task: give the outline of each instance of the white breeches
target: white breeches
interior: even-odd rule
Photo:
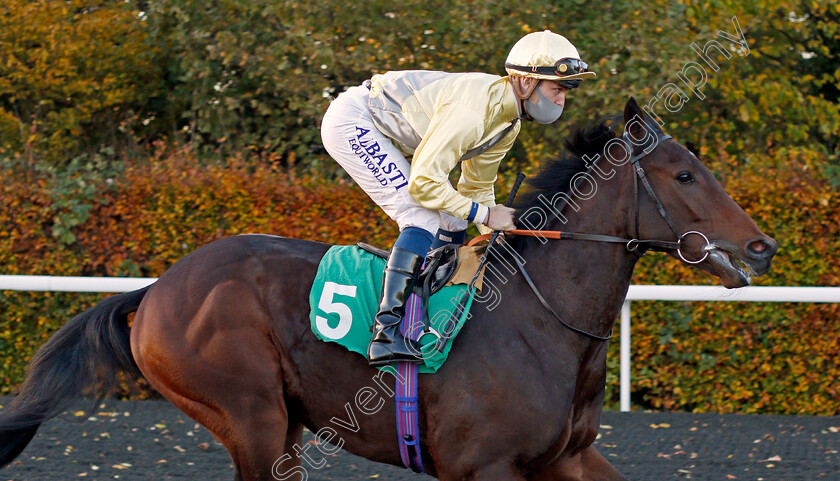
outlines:
[[[321,130],[322,141],[327,151],[385,213],[398,224],[400,231],[409,226],[419,227],[435,235],[439,227],[449,231],[466,230],[468,222],[445,213],[422,207],[408,192],[408,183],[410,164],[393,142],[375,127],[368,109],[369,90],[363,86],[349,88],[331,103],[323,119]]]

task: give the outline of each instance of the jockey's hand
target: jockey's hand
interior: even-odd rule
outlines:
[[[515,229],[514,218],[515,210],[509,207],[499,204],[489,208],[489,212],[488,221],[484,224],[488,227],[494,230],[506,231]]]

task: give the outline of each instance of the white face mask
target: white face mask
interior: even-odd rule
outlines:
[[[563,105],[558,105],[548,100],[542,93],[538,85],[536,89],[535,89],[539,99],[538,103],[534,103],[531,99],[533,95],[526,100],[526,105],[525,110],[537,123],[544,124],[549,124],[559,119],[563,111]]]

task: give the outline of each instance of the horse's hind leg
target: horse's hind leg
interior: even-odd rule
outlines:
[[[180,409],[207,428],[227,449],[235,467],[235,481],[266,481],[278,479],[290,479],[294,473],[304,471],[294,447],[302,443],[302,426],[296,419],[291,419],[282,396],[282,390],[278,388],[275,396],[267,397],[249,395],[249,391],[243,390],[236,401],[228,403],[221,399],[208,400],[199,402],[150,379],[162,394]]]
[[[302,426],[297,420],[289,418],[289,413],[282,396],[282,390],[278,388],[275,395],[269,397],[255,396],[244,387],[237,399],[228,403],[221,399],[208,400],[199,402],[152,381],[163,395],[179,408],[208,429],[227,449],[235,467],[235,481],[266,481],[278,479],[293,479],[292,474],[304,471],[294,447],[302,443]],[[250,375],[243,373],[246,378]]]
[[[302,470],[297,455],[291,448],[300,438],[301,428],[297,419],[291,419],[284,395],[284,374],[279,354],[273,342],[267,315],[254,289],[240,282],[228,282],[216,286],[188,321],[181,320],[170,300],[153,298],[138,311],[132,331],[132,352],[143,373],[153,386],[185,413],[203,425],[226,446],[235,466],[237,481],[267,481],[276,479],[271,470],[291,476],[295,469]]]
[[[226,444],[236,467],[236,481],[266,481],[278,479],[299,479],[292,476],[296,473],[301,474],[300,480],[306,477],[300,458],[294,448],[302,442],[302,425],[291,421],[285,416],[277,416],[276,413],[255,416],[249,415],[239,419],[232,413],[231,423],[234,426]]]

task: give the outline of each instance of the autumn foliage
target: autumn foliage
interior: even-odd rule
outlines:
[[[86,210],[54,196],[55,181],[44,174],[4,171],[0,200],[7,208],[0,213],[0,263],[7,274],[99,275],[104,276],[158,276],[173,263],[196,248],[222,236],[258,232],[344,244],[363,240],[385,246],[396,237],[396,228],[352,182],[338,180],[327,182],[313,175],[293,176],[274,164],[257,164],[238,157],[210,165],[200,162],[191,151],[166,151],[144,162],[130,163],[112,177],[101,179]],[[839,305],[751,303],[683,303],[633,302],[633,389],[639,405],[666,409],[729,412],[815,413],[833,415],[840,413],[840,390],[837,385],[840,332]],[[759,285],[837,285],[840,269],[833,250],[840,245],[840,196],[813,174],[813,159],[796,152],[781,152],[772,159],[777,165],[770,177],[762,169],[727,167],[725,162],[711,166],[725,180],[728,189],[765,230],[781,243],[771,274],[759,280]],[[0,295],[0,350],[3,354],[0,378],[5,393],[21,380],[26,359],[65,321],[102,298],[95,294],[5,292]],[[640,262],[633,282],[664,284],[713,284],[717,281],[662,254],[651,254]],[[611,344],[609,402],[617,400],[618,342]],[[55,219],[77,219],[69,229]],[[74,209],[85,214],[76,218],[69,214]],[[70,233],[66,243],[56,238]]]
[[[3,0],[0,9],[0,274],[157,276],[182,256],[221,236],[258,232],[337,243],[361,240],[387,246],[397,229],[338,168],[322,148],[318,127],[329,100],[376,73],[404,68],[502,73],[507,51],[522,34],[547,28],[570,37],[599,78],[570,93],[562,119],[550,127],[526,122],[500,173],[497,191],[502,201],[518,169],[531,174],[538,162],[557,153],[571,126],[618,113],[632,94],[643,106],[658,95],[691,62],[702,62],[693,47],[718,39],[731,57],[718,56],[719,70],[708,69],[706,81],[671,112],[658,108],[666,130],[705,160],[733,196],[781,246],[772,270],[758,285],[838,286],[840,151],[840,5],[836,1],[628,0],[597,7],[579,0],[524,0],[515,3],[454,0],[347,2],[340,0],[285,1],[281,0]],[[633,302],[633,391],[637,407],[703,411],[840,414],[837,354],[840,336],[838,304]],[[0,395],[14,390],[33,351],[67,320],[101,299],[101,295],[0,291]],[[665,256],[651,254],[640,262],[633,282],[655,284],[704,284],[716,281]],[[617,405],[618,343],[612,343],[607,404]],[[719,34],[735,32],[736,17],[750,53]]]
[[[162,154],[145,162],[127,164],[112,177],[100,178],[85,204],[70,203],[56,194],[56,180],[47,174],[2,170],[4,182],[0,187],[0,203],[6,207],[0,211],[0,265],[4,274],[106,276],[158,276],[176,261],[198,247],[226,235],[261,233],[347,244],[363,239],[383,246],[396,239],[396,227],[353,182],[339,180],[327,184],[318,177],[289,175],[272,163],[256,164],[236,157],[211,166],[201,162],[188,150]],[[1,291],[0,296],[0,393],[8,393],[21,381],[25,365],[37,347],[70,318],[102,299],[102,295]]]

